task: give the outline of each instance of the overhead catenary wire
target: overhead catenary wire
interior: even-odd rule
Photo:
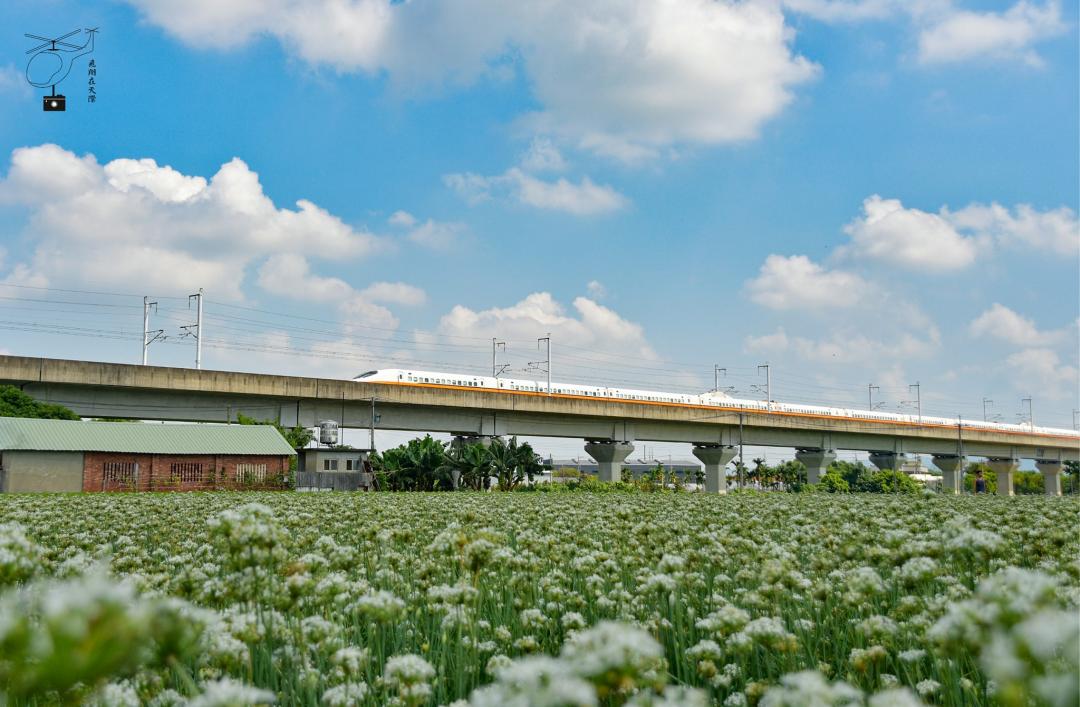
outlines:
[[[214,304],[204,315],[217,337],[204,343],[210,348],[303,358],[354,361],[365,369],[395,367],[425,367],[482,374],[488,369],[476,363],[490,357],[490,339],[419,329],[406,332],[398,328],[349,323],[206,299],[207,305]],[[68,288],[53,288],[3,283],[9,294],[0,294],[0,311],[9,315],[0,320],[0,330],[104,340],[138,339],[142,332],[135,326],[143,295]],[[560,344],[560,377],[569,382],[693,394],[706,390],[715,363],[671,361],[637,352],[595,350],[572,344]],[[780,368],[774,374],[774,399],[787,402],[861,409],[865,402],[865,384],[826,380]],[[960,409],[968,420],[981,418],[980,400],[962,400],[928,390],[922,400],[925,415],[953,418]],[[156,321],[159,327],[191,322],[182,297],[153,295],[162,301]],[[531,379],[525,370],[528,355],[535,352],[535,340],[509,340],[506,355],[513,377]],[[749,386],[762,382],[751,367],[727,366],[727,380],[737,388],[736,397],[754,398]],[[906,397],[904,386],[882,387],[880,396],[888,411],[911,412],[899,403]],[[1048,410],[1042,423],[1068,427],[1055,411]],[[993,390],[985,391],[1002,400],[1020,397]],[[274,344],[272,337],[280,333],[285,346]],[[999,409],[1008,418],[1010,408],[1003,405]],[[59,298],[48,298],[46,293],[61,293]],[[63,295],[89,295],[81,300]],[[23,289],[27,295],[9,296]],[[161,342],[174,347],[180,342]],[[345,351],[332,352],[331,346]]]

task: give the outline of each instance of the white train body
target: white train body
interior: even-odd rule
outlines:
[[[739,411],[756,410],[817,417],[829,417],[875,421],[883,423],[897,422],[913,424],[951,426],[956,427],[958,419],[861,410],[772,401],[771,407],[763,400],[733,398],[723,393],[712,391],[697,395],[637,389],[572,384],[552,381],[550,393],[554,395],[589,398],[614,401],[629,400],[650,404],[687,405]],[[521,379],[480,376],[462,373],[396,369],[381,369],[364,373],[352,379],[359,382],[459,388],[512,393],[548,393],[546,382]],[[1071,430],[1018,424],[965,419],[960,422],[964,428],[988,429],[1014,433],[1059,435],[1077,437],[1077,431]]]

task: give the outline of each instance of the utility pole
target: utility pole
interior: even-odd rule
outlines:
[[[771,368],[769,362],[758,366],[757,369],[759,373],[762,368],[765,368],[766,380],[767,411],[771,411],[772,409],[771,380]]]
[[[962,425],[962,417],[959,412],[957,416],[958,424],[958,455],[961,460],[961,467],[964,454],[963,448]],[[960,471],[962,479],[962,468]]]
[[[496,356],[496,351],[500,346],[505,353],[506,347],[506,342],[499,341],[494,337],[492,339],[492,376],[496,378],[509,367],[509,364],[504,364],[501,368],[497,367]]]
[[[196,352],[195,365],[196,369],[201,369],[202,358],[203,324],[203,288],[200,288],[196,294],[189,295],[188,302],[189,310],[191,306],[191,300],[195,298],[197,307],[196,322],[194,325],[181,326],[183,332],[182,336],[193,336],[196,341]]]
[[[989,421],[988,409],[988,405],[993,405],[993,400],[985,397],[982,399],[983,411],[983,417],[985,423]]]
[[[1033,431],[1034,424],[1032,398],[1029,396],[1021,400],[1022,404],[1026,402],[1028,406],[1028,420],[1029,426]]]
[[[873,397],[873,393],[876,389],[880,393],[880,387],[876,386],[872,384],[868,384],[868,410],[873,411],[874,409]]]
[[[917,415],[918,423],[921,424],[921,387],[919,382],[915,382],[917,383],[909,385],[909,393],[914,389],[916,396]]]
[[[1080,430],[1080,409],[1075,409],[1072,411],[1073,421],[1073,429]]]
[[[149,330],[150,316],[150,311],[152,307],[156,314],[158,303],[149,301],[149,297],[144,296],[143,300],[143,321],[142,366],[148,365],[148,348],[150,344],[157,340],[165,340],[164,330],[159,329],[152,332]]]
[[[718,393],[719,389],[719,377],[721,373],[726,376],[726,369],[714,364],[714,387],[713,391]]]
[[[371,401],[371,412],[369,434],[369,449],[373,454],[375,450],[375,429],[376,419],[375,404],[376,400],[375,396],[372,396]]]
[[[744,458],[743,431],[743,421],[744,413],[740,412],[739,415],[739,462],[737,484],[738,488],[743,488],[744,480],[744,471],[745,467]]]
[[[537,339],[539,349],[540,342],[546,342],[546,355],[545,368],[540,370],[546,371],[547,376],[547,391],[548,395],[552,395],[551,378],[551,370],[552,366],[551,357],[551,335],[549,331],[546,336]]]
[[[549,331],[548,336],[537,338],[537,350],[539,350],[541,341],[548,343],[548,359],[545,361],[529,361],[528,370],[537,370],[548,373],[548,395],[551,395],[551,331]],[[543,369],[539,366],[543,363]]]

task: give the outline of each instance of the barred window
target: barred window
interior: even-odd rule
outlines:
[[[183,483],[196,483],[202,481],[203,477],[203,464],[199,462],[175,462],[171,464],[171,475],[174,479],[178,479]]]
[[[236,466],[237,480],[243,483],[260,483],[266,481],[267,471],[267,464],[241,463]]]
[[[118,484],[122,485],[133,484],[137,483],[138,473],[138,462],[125,462],[114,461],[103,463],[103,482],[106,484]]]

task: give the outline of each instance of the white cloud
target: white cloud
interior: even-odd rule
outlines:
[[[422,246],[436,250],[448,250],[457,244],[461,235],[467,230],[464,224],[453,222],[439,222],[429,218],[421,224],[416,217],[408,212],[399,210],[393,213],[388,220],[389,225],[405,230],[405,238],[412,242]]]
[[[514,347],[514,342],[530,342],[550,331],[553,338],[553,348],[557,350],[560,345],[570,345],[590,349],[593,355],[611,354],[636,356],[650,360],[657,360],[658,356],[648,342],[640,325],[623,318],[613,310],[585,297],[576,298],[572,305],[577,315],[567,313],[566,308],[546,292],[536,292],[509,307],[476,311],[461,305],[456,306],[441,319],[437,331],[445,336],[490,338],[494,337],[511,342],[510,349]],[[535,345],[529,347],[529,356],[535,357]]]
[[[788,335],[784,328],[778,327],[773,333],[760,336],[747,336],[744,340],[744,352],[753,354],[772,355],[792,352],[805,362],[819,363],[854,364],[873,366],[892,361],[897,362],[930,356],[939,345],[939,335],[935,328],[926,329],[923,338],[907,332],[875,338],[846,327],[834,330],[820,338]]]
[[[1043,60],[1032,46],[1040,42],[1066,33],[1069,25],[1062,19],[1060,0],[1048,0],[1041,4],[1027,0],[1021,0],[1003,11],[979,11],[959,9],[951,0],[783,0],[783,5],[789,12],[829,23],[848,23],[887,19],[906,13],[917,32],[917,58],[923,65],[936,65],[978,60],[1016,62],[1035,67],[1042,66]]]
[[[1068,27],[1061,17],[1060,2],[1052,0],[1040,5],[1022,0],[1002,13],[955,10],[945,13],[922,29],[919,38],[919,60],[926,64],[942,64],[982,59],[1014,61],[1018,60],[1030,66],[1041,66],[1044,60],[1031,48],[1034,43],[1065,33]]]
[[[104,169],[109,185],[121,192],[128,193],[133,187],[144,188],[160,201],[168,203],[180,203],[188,200],[205,191],[207,187],[207,180],[200,176],[191,177],[182,174],[168,166],[159,167],[153,159],[132,160],[120,158],[106,164]]]
[[[715,144],[752,138],[792,100],[792,89],[816,76],[816,67],[790,50],[793,34],[775,0],[720,2],[713,0],[599,0],[585,4],[576,0],[553,0],[541,3],[474,0],[392,3],[387,0],[280,0],[225,2],[217,0],[128,0],[150,21],[191,45],[221,48],[235,47],[260,34],[272,35],[305,61],[342,71],[387,72],[393,85],[410,91],[434,83],[465,83],[522,70],[541,108],[526,120],[540,132],[560,136],[588,149],[618,157],[646,153],[675,144]]]
[[[586,176],[576,184],[564,178],[551,182],[541,180],[514,166],[502,175],[486,176],[470,173],[445,175],[444,182],[472,205],[496,198],[510,198],[520,203],[542,209],[560,211],[585,216],[608,213],[622,209],[629,203],[628,199],[610,186],[596,184]]]
[[[884,199],[875,194],[863,201],[863,216],[853,221],[843,229],[853,239],[848,251],[857,256],[887,261],[898,265],[927,270],[942,271],[963,268],[974,262],[980,246],[979,240],[961,235],[946,217],[906,207],[898,199]]]
[[[602,299],[607,296],[607,289],[603,284],[596,280],[592,280],[586,285],[587,292],[592,299]]]
[[[1045,346],[1062,342],[1068,336],[1068,330],[1040,331],[1033,321],[998,303],[996,303],[971,322],[969,329],[974,336],[991,336],[1021,346]]]
[[[459,223],[443,223],[429,219],[423,223],[410,230],[407,236],[409,240],[422,246],[438,250],[447,250],[454,246],[458,241],[460,235],[465,229],[464,225]]]
[[[304,257],[293,254],[278,254],[270,257],[258,270],[258,283],[261,288],[272,293],[310,302],[327,303],[341,302],[354,295],[355,291],[353,287],[339,278],[323,277],[311,273],[310,265]]]
[[[957,211],[942,207],[937,214],[903,206],[899,199],[887,199],[875,194],[863,201],[863,214],[843,228],[853,241],[840,251],[841,255],[873,259],[913,269],[936,271],[958,270],[970,266],[980,256],[996,247],[1009,248],[1021,247],[1075,257],[1080,253],[1080,229],[1075,212],[1065,206],[1040,213],[1029,205],[1020,204],[1012,211],[996,203],[988,205],[973,203]]]
[[[870,366],[886,361],[902,361],[929,356],[938,346],[936,329],[927,331],[924,338],[905,332],[881,338],[873,338],[857,332],[846,330],[833,332],[829,337],[818,339],[795,337],[792,341],[793,348],[805,360],[822,363],[860,364]]]
[[[1065,399],[1075,397],[1079,378],[1077,366],[1062,363],[1057,353],[1048,348],[1030,348],[1007,356],[1006,363],[1011,370],[1012,382],[1015,389],[1043,398],[1056,399]]]
[[[398,320],[388,309],[376,303],[396,304],[410,306],[422,305],[426,300],[426,294],[422,289],[400,282],[376,282],[361,290],[338,278],[320,276],[312,273],[308,262],[303,256],[292,254],[271,255],[258,270],[258,284],[265,291],[295,300],[335,305],[341,314],[346,325],[381,328],[389,330],[398,327]]]
[[[1012,213],[1008,208],[996,203],[988,205],[974,203],[955,212],[942,211],[947,219],[958,228],[994,239],[999,244],[1006,247],[1024,247],[1058,254],[1075,258],[1080,251],[1080,223],[1075,212],[1064,206],[1049,211],[1041,212],[1026,204],[1017,205]]]
[[[524,169],[532,172],[553,171],[558,172],[567,169],[567,164],[561,153],[549,138],[543,137],[536,137],[532,142],[526,153],[522,156],[521,165]]]
[[[363,289],[361,294],[374,301],[411,306],[418,306],[424,304],[426,300],[426,292],[420,288],[400,282],[376,282]]]
[[[101,166],[92,155],[78,156],[53,144],[15,149],[7,176],[0,183],[0,201],[28,206],[30,215],[26,232],[34,250],[13,264],[5,279],[18,284],[102,286],[117,290],[187,293],[203,286],[217,298],[242,299],[242,284],[249,265],[271,255],[304,255],[313,257],[358,258],[380,249],[380,239],[363,230],[358,230],[310,201],[300,199],[295,210],[279,208],[264,194],[257,174],[238,158],[226,163],[210,178],[186,175],[148,159],[118,159]],[[333,289],[332,282],[318,284]]]
[[[765,353],[780,352],[786,350],[789,345],[789,339],[786,333],[782,327],[778,327],[775,332],[756,337],[752,336],[747,336],[744,341],[744,350],[749,353]]]
[[[820,310],[834,308],[848,308],[857,306],[870,290],[870,284],[857,275],[839,270],[828,270],[801,254],[788,257],[774,254],[768,256],[763,264],[757,277],[747,283],[748,292],[754,302],[773,309],[782,310]]]
[[[395,211],[388,220],[388,223],[394,226],[398,226],[408,228],[413,226],[417,223],[417,219],[411,214],[403,210]]]

